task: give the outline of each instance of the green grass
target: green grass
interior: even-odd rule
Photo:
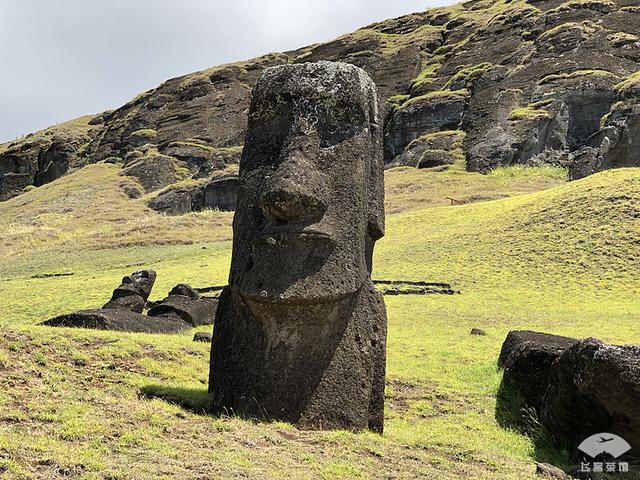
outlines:
[[[488,177],[501,178],[517,178],[524,177],[545,178],[556,179],[562,181],[566,181],[568,178],[568,174],[567,169],[560,167],[548,165],[537,167],[532,167],[525,165],[512,165],[510,166],[498,167],[492,170],[488,173]]]
[[[143,266],[155,269],[159,274],[152,298],[161,298],[177,282],[203,286],[226,282],[230,260],[230,215],[163,217],[147,210],[143,202],[121,196],[116,166],[95,165],[0,205],[3,248],[0,252],[0,470],[6,478],[147,478],[345,478],[534,479],[533,460],[563,459],[563,453],[538,448],[529,437],[500,427],[496,418],[496,400],[501,374],[495,365],[501,344],[510,328],[527,328],[579,337],[596,336],[611,342],[639,342],[640,298],[636,279],[640,260],[640,168],[610,171],[568,184],[560,169],[502,168],[485,176],[457,171],[435,172],[403,168],[387,171],[387,235],[376,248],[374,277],[452,282],[462,295],[386,297],[389,320],[388,373],[385,434],[338,432],[301,432],[288,425],[205,416],[208,345],[191,342],[191,332],[183,335],[148,335],[44,328],[36,323],[55,314],[102,305],[123,275]],[[509,194],[509,198],[444,207],[443,193],[453,191],[473,197]],[[74,272],[73,276],[33,279],[34,273]],[[144,217],[144,235],[133,234],[129,223]],[[472,326],[487,330],[486,338],[468,335]],[[7,230],[24,229],[9,239]]]
[[[458,90],[441,90],[430,92],[426,94],[410,98],[401,105],[400,108],[406,108],[421,102],[436,101],[454,101],[467,99],[469,96],[468,90],[464,89]]]
[[[547,12],[549,14],[564,12],[574,9],[588,9],[603,12],[615,9],[616,5],[613,1],[609,0],[574,0],[572,1],[566,2],[554,9]]]
[[[437,169],[418,170],[410,167],[398,167],[386,171],[386,210],[388,214],[394,214],[438,206],[445,206],[451,203],[450,198],[466,203],[484,201],[515,196],[541,190],[563,184],[567,178],[566,171],[552,167],[503,167],[495,169],[489,175],[484,175],[465,171],[460,165],[455,165],[442,172]]]
[[[509,120],[535,119],[542,118],[550,118],[550,115],[548,111],[533,107],[534,106],[527,106],[523,107],[516,108],[510,112],[509,116]]]
[[[142,128],[144,129],[139,129],[133,132],[128,136],[132,137],[151,138],[152,138],[156,136],[157,134],[156,130],[149,128]]]
[[[452,76],[450,80],[445,84],[444,88],[446,89],[450,88],[452,84],[458,84],[463,83],[467,87],[469,86],[469,82],[476,80],[481,76],[495,67],[493,64],[486,62],[470,67],[462,69]]]
[[[615,86],[616,91],[620,94],[626,97],[631,97],[636,94],[640,89],[640,71],[637,71]]]
[[[561,80],[572,79],[583,77],[597,77],[610,78],[614,80],[620,78],[615,74],[605,70],[577,70],[569,73],[555,74],[548,75],[539,80],[537,84],[542,85]]]

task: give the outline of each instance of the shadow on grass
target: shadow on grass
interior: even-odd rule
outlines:
[[[160,399],[180,407],[195,414],[221,418],[240,418],[248,421],[257,422],[271,422],[273,420],[266,416],[259,418],[252,416],[248,416],[226,409],[221,410],[214,408],[211,398],[206,387],[197,388],[174,387],[158,384],[151,384],[141,388],[140,392],[143,397],[150,398]]]
[[[530,438],[534,446],[533,459],[538,462],[551,464],[566,471],[570,470],[574,467],[569,450],[558,442],[554,438],[541,423],[538,418],[538,414],[535,408],[528,406],[518,391],[502,380],[497,395],[495,418],[500,427],[515,431]]]
[[[141,388],[141,394],[147,398],[157,398],[181,407],[193,413],[203,415],[215,415],[209,395],[206,388],[193,388],[171,387],[164,385],[154,384],[156,385],[148,385]]]

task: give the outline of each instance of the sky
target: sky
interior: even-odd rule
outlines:
[[[0,0],[0,60],[4,68],[0,78],[0,143],[69,119],[118,107],[145,90],[155,87],[167,79],[220,64],[246,59],[270,52],[290,50],[318,42],[327,41],[373,22],[453,2],[448,0],[123,0]]]

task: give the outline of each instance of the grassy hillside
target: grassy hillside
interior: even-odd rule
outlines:
[[[492,175],[395,169],[387,172],[387,235],[377,247],[374,277],[453,282],[463,293],[457,296],[386,297],[389,316],[388,372],[385,434],[334,432],[300,432],[287,425],[258,423],[232,418],[214,418],[200,413],[206,403],[208,346],[191,342],[191,334],[165,336],[48,329],[35,324],[60,312],[102,305],[122,276],[141,266],[157,269],[159,276],[152,298],[163,297],[170,287],[182,281],[197,286],[225,283],[230,259],[230,214],[214,212],[164,218],[146,209],[143,200],[129,200],[121,191],[117,167],[100,163],[0,205],[0,460],[0,471],[8,478],[148,479],[153,478],[358,478],[533,479],[533,459],[563,459],[563,454],[535,446],[528,437],[501,428],[496,419],[496,395],[501,377],[495,363],[502,342],[509,329],[528,328],[580,337],[593,336],[620,343],[640,342],[640,290],[635,279],[640,263],[640,169],[614,170],[566,185],[554,171],[500,171]],[[499,199],[447,207],[446,195],[460,200]],[[73,276],[33,279],[33,274],[73,272]],[[487,330],[486,338],[468,335],[472,326]]]

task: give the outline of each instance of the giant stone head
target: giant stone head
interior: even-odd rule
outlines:
[[[358,67],[342,63],[320,62],[274,67],[266,70],[255,87],[249,117],[248,131],[240,167],[240,190],[234,222],[234,239],[230,286],[249,301],[275,303],[327,303],[347,296],[358,290],[370,275],[373,243],[383,235],[384,228],[381,130],[375,86],[367,74]]]

